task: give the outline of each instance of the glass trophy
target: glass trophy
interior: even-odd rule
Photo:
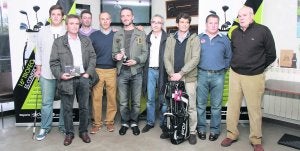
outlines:
[[[71,77],[72,76],[73,77],[80,76],[80,67],[78,66],[65,66],[65,73],[69,73]]]

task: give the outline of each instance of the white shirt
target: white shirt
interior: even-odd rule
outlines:
[[[161,37],[162,33],[161,33],[157,36],[156,36],[152,33],[150,37],[151,44],[150,49],[149,65],[149,67],[159,67],[159,52]]]
[[[83,67],[82,55],[81,46],[81,42],[78,36],[77,37],[76,39],[72,39],[68,34],[68,40],[70,48],[72,53],[73,59],[73,63],[74,67],[80,67],[80,73],[84,73],[85,71]]]
[[[35,58],[35,64],[37,65],[41,65],[41,75],[43,78],[50,79],[55,79],[51,71],[49,62],[52,49],[52,47],[54,40],[55,39],[65,34],[66,30],[65,31],[65,27],[63,24],[60,26],[56,27],[50,26],[52,25],[42,27],[38,34],[37,44]]]

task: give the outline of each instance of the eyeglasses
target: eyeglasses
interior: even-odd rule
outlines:
[[[151,24],[162,24],[164,23],[160,22],[151,21]]]

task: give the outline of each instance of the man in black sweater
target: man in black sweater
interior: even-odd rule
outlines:
[[[262,123],[261,100],[264,93],[265,85],[265,70],[276,58],[276,52],[274,40],[270,30],[266,26],[258,24],[253,21],[254,15],[252,8],[246,6],[241,8],[238,14],[239,27],[233,30],[231,39],[232,41],[232,53],[231,68],[229,76],[229,97],[227,107],[227,116],[226,120],[227,128],[227,137],[222,141],[221,146],[225,147],[229,146],[238,139],[239,132],[237,128],[242,100],[245,96],[248,111],[250,126],[250,134],[249,138],[252,145],[253,145],[254,151],[263,151],[262,142]]]
[[[117,81],[116,76],[117,78],[116,62],[111,58],[112,50],[112,45],[114,33],[110,27],[111,21],[111,15],[107,12],[101,12],[99,16],[100,30],[93,32],[90,36],[97,58],[96,61],[96,71],[99,77],[101,77],[99,81],[93,88],[92,96],[93,100],[92,106],[93,116],[94,121],[90,133],[93,134],[97,133],[101,129],[102,125],[102,100],[104,85],[106,86],[107,105],[105,123],[106,127],[109,132],[114,132],[114,119],[117,111],[116,96],[116,90],[117,86],[116,81]]]

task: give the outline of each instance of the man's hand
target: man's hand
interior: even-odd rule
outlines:
[[[126,63],[123,63],[123,65],[130,66],[136,65],[138,63],[134,60],[130,59],[129,61],[128,59]]]
[[[144,27],[140,25],[136,26],[135,26],[138,30],[143,31],[144,31]]]
[[[87,78],[89,78],[89,74],[88,73],[84,73],[82,76],[82,77]]]
[[[115,59],[118,61],[122,60],[122,59],[124,56],[125,55],[125,51],[123,50],[122,50],[117,54],[115,55]]]
[[[41,66],[39,65],[37,65],[36,68],[35,74],[34,74],[36,78],[39,78],[41,75]]]
[[[175,73],[171,75],[170,76],[170,80],[173,81],[179,81],[182,77],[183,76],[179,73]]]
[[[64,80],[68,80],[74,77],[75,76],[72,76],[68,73],[64,73],[61,75],[61,79]]]

